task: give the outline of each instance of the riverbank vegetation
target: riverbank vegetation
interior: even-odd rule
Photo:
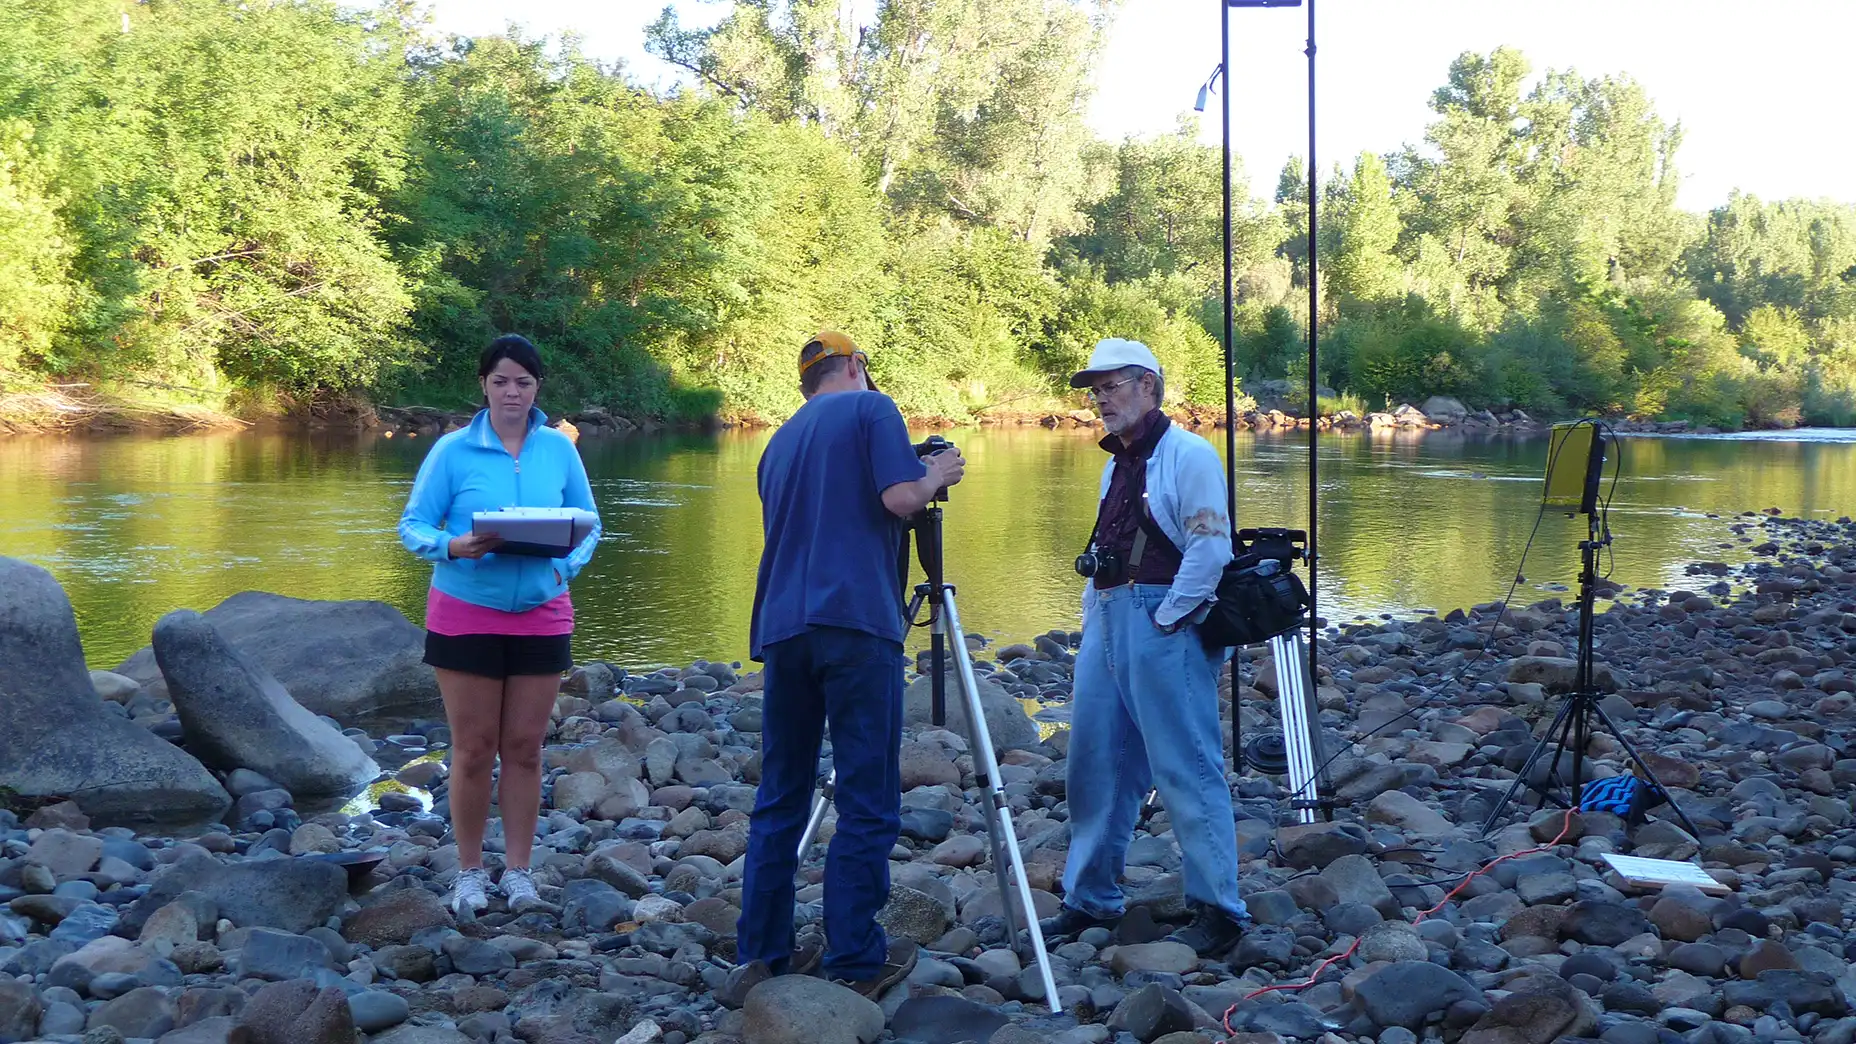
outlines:
[[[455,408],[472,401],[475,353],[497,331],[527,332],[548,352],[552,403],[670,420],[780,418],[798,405],[792,357],[808,332],[837,325],[872,348],[877,379],[912,415],[949,417],[1077,403],[1062,379],[1104,334],[1143,338],[1169,367],[1169,392],[1187,403],[1221,404],[1218,157],[1191,125],[1149,140],[1098,141],[1083,124],[1094,62],[1111,18],[1140,16],[1107,0],[1008,0],[956,5],[877,4],[873,25],[845,25],[836,2],[742,0],[714,30],[687,30],[669,13],[649,30],[653,52],[689,71],[689,86],[659,97],[565,44],[508,37],[436,39],[405,0],[359,9],[319,1],[15,0],[0,8],[0,391],[29,406],[55,386],[110,389],[115,402],[181,395],[189,408],[245,415],[363,398]],[[1548,414],[1593,410],[1721,425],[1856,424],[1856,205],[1736,195],[1704,216],[1675,206],[1680,128],[1657,116],[1648,89],[1623,75],[1533,74],[1519,51],[1461,56],[1444,74],[1425,141],[1341,165],[1322,178],[1322,371],[1327,384],[1369,407],[1436,394]],[[1238,375],[1253,382],[1297,373],[1307,309],[1306,176],[1291,160],[1274,198],[1237,200]]]

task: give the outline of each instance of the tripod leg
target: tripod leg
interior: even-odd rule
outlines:
[[[1528,779],[1535,765],[1551,744],[1550,738],[1555,731],[1561,729],[1573,707],[1569,701],[1562,704],[1558,713],[1541,738],[1536,744],[1523,764],[1518,775],[1486,819],[1482,831],[1483,838],[1492,835],[1498,822],[1522,789],[1528,785]]]
[[[1700,831],[1672,795],[1660,782],[1653,771],[1630,742],[1602,708],[1594,705],[1593,710],[1600,722],[1622,746],[1631,760],[1642,772],[1645,778],[1665,799],[1691,835],[1699,841],[1701,837]]]
[[[821,826],[827,810],[833,801],[835,790],[835,767],[827,778],[816,798],[810,815],[798,846],[797,857],[803,862]]]
[[[1275,636],[1270,642],[1278,684],[1278,708],[1287,756],[1292,806],[1298,823],[1311,824],[1315,822],[1320,795],[1316,786],[1314,757],[1308,712],[1308,696],[1303,666],[1302,646],[1299,634],[1293,633],[1286,636]]]
[[[1569,749],[1575,722],[1581,722],[1585,712],[1577,697],[1570,697],[1565,705],[1564,724],[1560,726],[1557,737],[1554,742],[1554,752],[1540,784],[1536,787],[1539,797],[1535,810],[1544,808],[1555,788],[1568,787],[1560,768],[1560,761]]]
[[[1004,880],[1006,869],[997,863],[997,853],[1002,849],[1009,860],[1009,867],[1026,920],[1034,958],[1040,972],[1046,1002],[1052,1013],[1060,1013],[1061,1007],[1042,931],[1038,921],[1034,898],[1025,869],[1008,803],[1000,785],[998,764],[964,640],[952,644],[958,681],[966,706],[977,772],[983,775],[988,793],[986,797],[997,817],[989,816],[989,829],[996,827],[994,872]],[[945,610],[950,632],[962,635],[954,593],[950,587],[945,594]]]

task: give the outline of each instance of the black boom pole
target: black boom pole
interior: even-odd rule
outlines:
[[[1309,314],[1307,322],[1308,386],[1308,516],[1306,550],[1309,602],[1308,685],[1318,691],[1318,661],[1317,642],[1319,631],[1317,569],[1318,454],[1317,449],[1318,410],[1317,337],[1319,309],[1318,276],[1316,125],[1316,73],[1315,0],[1307,0],[1308,120],[1308,144]]]

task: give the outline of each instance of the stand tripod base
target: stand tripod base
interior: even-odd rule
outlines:
[[[1023,913],[1035,963],[1039,969],[1047,1003],[1053,1014],[1062,1010],[1008,800],[1001,786],[999,767],[960,624],[952,587],[920,584],[908,614],[913,619],[923,599],[932,599],[935,633],[953,653],[956,678],[967,713],[969,733],[979,785],[985,792],[982,801],[986,815],[994,872],[1000,887],[1004,919],[1011,939],[1018,939],[1015,908]],[[797,852],[802,862],[818,833],[835,794],[835,769],[817,795]]]

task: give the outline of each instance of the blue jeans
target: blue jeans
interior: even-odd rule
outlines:
[[[784,973],[793,948],[796,853],[816,790],[823,727],[829,722],[836,774],[836,830],[829,845],[824,883],[825,974],[854,981],[875,977],[887,959],[888,940],[876,917],[890,895],[889,855],[899,835],[903,657],[901,644],[855,630],[822,627],[765,647],[761,778],[750,826],[736,944],[740,963],[761,959],[777,974]]]
[[[1182,855],[1185,896],[1243,919],[1249,915],[1239,894],[1233,804],[1225,776],[1217,687],[1226,650],[1206,650],[1192,627],[1164,635],[1153,622],[1153,614],[1168,591],[1163,585],[1131,585],[1098,592],[1097,609],[1086,626],[1074,674],[1072,729],[1067,761],[1067,799],[1072,838],[1063,882],[1068,906],[1095,917],[1117,917],[1126,910],[1120,880],[1143,798],[1157,784]]]

